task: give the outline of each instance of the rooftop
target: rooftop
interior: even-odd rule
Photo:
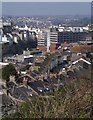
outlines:
[[[93,45],[77,45],[73,47],[72,46],[71,51],[73,53],[82,53],[93,52]]]

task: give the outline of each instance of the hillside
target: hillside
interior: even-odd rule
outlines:
[[[10,118],[90,118],[91,114],[92,100],[92,91],[91,76],[91,72],[90,73],[87,77],[84,77],[76,79],[72,79],[68,84],[63,87],[59,87],[58,91],[55,92],[46,96],[42,96],[36,97],[26,101],[20,105],[21,106],[17,109],[16,113],[9,116],[7,117]],[[3,118],[6,119],[8,118]]]

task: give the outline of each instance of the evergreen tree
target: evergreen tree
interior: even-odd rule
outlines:
[[[14,75],[16,78],[18,76],[17,72],[15,68],[12,64],[10,64],[8,65],[3,68],[2,69],[2,79],[7,80],[5,81],[9,80],[10,75]]]

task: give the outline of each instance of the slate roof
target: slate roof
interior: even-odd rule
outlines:
[[[12,96],[20,100],[25,100],[29,98],[30,97],[36,95],[32,92],[34,91],[32,91],[27,88],[23,86],[21,87],[19,87],[15,88],[12,94]]]
[[[40,95],[41,94],[42,96],[45,92],[50,91],[51,91],[53,87],[50,83],[51,82],[45,81],[44,81],[38,80],[40,81],[36,81],[29,83],[29,86],[34,90]]]

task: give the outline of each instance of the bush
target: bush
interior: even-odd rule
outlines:
[[[14,75],[16,78],[18,76],[17,72],[15,68],[12,64],[10,64],[8,65],[3,68],[2,69],[2,79],[7,80],[9,80],[10,75]]]

